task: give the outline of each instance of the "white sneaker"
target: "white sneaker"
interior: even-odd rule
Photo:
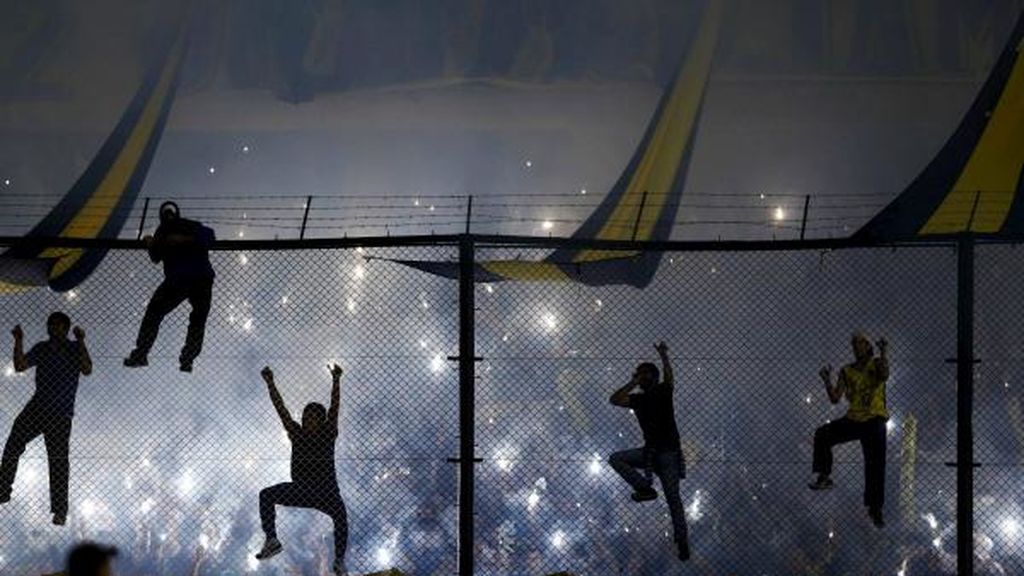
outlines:
[[[268,538],[265,542],[262,548],[255,556],[257,560],[266,560],[275,556],[280,553],[283,549],[281,542],[276,538]]]

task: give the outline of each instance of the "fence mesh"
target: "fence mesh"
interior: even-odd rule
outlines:
[[[476,573],[483,574],[886,574],[955,574],[956,560],[956,445],[956,309],[956,252],[949,246],[826,251],[665,253],[660,271],[646,289],[547,283],[479,284],[476,293],[477,387],[475,413],[477,447],[475,541]],[[252,555],[262,545],[258,492],[289,477],[290,445],[258,372],[271,365],[283,397],[296,420],[307,402],[330,402],[329,362],[344,367],[336,464],[349,524],[347,567],[354,574],[394,568],[428,576],[457,573],[457,506],[458,400],[458,296],[457,283],[365,256],[455,262],[457,248],[443,246],[214,252],[217,275],[204,351],[191,375],[178,372],[177,358],[187,324],[187,304],[168,316],[146,369],[121,367],[160,272],[141,251],[113,250],[89,281],[65,295],[39,289],[5,297],[4,326],[23,325],[28,346],[45,338],[45,318],[60,309],[85,330],[96,369],[80,385],[71,441],[70,513],[67,528],[51,526],[44,442],[34,441],[23,455],[11,502],[0,508],[0,571],[16,575],[56,571],[69,544],[83,537],[110,542],[122,549],[121,570],[129,574],[328,574],[333,560],[331,520],[316,512],[278,508],[278,529],[285,553],[261,564]],[[1019,257],[1008,245],[978,248],[976,436],[975,553],[979,574],[1021,571],[1023,529],[1017,481],[1024,430],[1017,391],[1021,361],[1014,301],[1021,293]],[[873,528],[862,504],[863,458],[856,442],[836,448],[835,490],[823,493],[809,491],[814,428],[843,416],[846,402],[831,406],[817,374],[821,365],[851,363],[850,334],[858,329],[889,340],[892,369],[888,390],[885,529]],[[610,394],[628,381],[639,361],[657,361],[654,343],[667,342],[677,381],[673,401],[687,468],[680,486],[693,557],[688,569],[678,561],[665,497],[639,505],[607,461],[611,453],[644,444],[634,415],[609,403]],[[32,371],[18,375],[8,363],[0,403],[0,427],[5,435],[33,392]],[[541,258],[544,251],[491,245],[477,249],[478,260]]]

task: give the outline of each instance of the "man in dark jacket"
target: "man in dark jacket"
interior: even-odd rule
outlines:
[[[154,236],[148,236],[144,238],[151,260],[155,263],[163,263],[165,278],[153,295],[147,307],[136,341],[136,347],[124,361],[126,367],[139,367],[148,365],[148,354],[157,337],[162,319],[187,299],[192,309],[189,319],[186,341],[179,357],[181,372],[192,372],[194,361],[202,349],[206,323],[211,304],[212,287],[215,275],[209,260],[208,252],[215,239],[214,231],[199,223],[181,217],[177,205],[172,202],[166,202],[160,206],[160,223]]]

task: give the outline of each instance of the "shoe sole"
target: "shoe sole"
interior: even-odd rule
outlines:
[[[279,546],[261,555],[260,553],[255,556],[257,560],[262,561],[270,559],[279,554],[283,551],[283,546]]]

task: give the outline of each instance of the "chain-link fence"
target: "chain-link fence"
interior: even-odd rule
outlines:
[[[351,242],[292,244],[289,249],[229,242],[212,254],[217,275],[204,349],[190,375],[177,370],[189,312],[187,304],[168,316],[146,368],[123,368],[148,299],[162,275],[140,249],[114,249],[89,280],[63,295],[39,288],[4,297],[3,326],[23,325],[27,348],[46,338],[46,315],[60,309],[84,330],[95,367],[79,386],[70,449],[70,507],[67,527],[51,526],[45,443],[31,442],[21,460],[11,502],[0,508],[0,571],[7,575],[56,571],[70,542],[89,537],[121,548],[121,570],[129,574],[329,574],[334,555],[332,521],[324,514],[278,507],[278,533],[285,552],[261,564],[253,556],[263,543],[259,512],[260,489],[289,480],[291,444],[259,373],[268,365],[295,420],[308,402],[330,403],[329,363],[343,366],[335,465],[348,520],[347,569],[359,574],[396,568],[410,575],[458,574],[459,558],[474,557],[476,574],[576,574],[955,574],[958,538],[974,541],[976,573],[1016,573],[1024,561],[1024,513],[1016,499],[1024,429],[1018,395],[1021,341],[1014,312],[1022,264],[1011,246],[978,246],[976,418],[975,535],[959,534],[957,522],[957,348],[957,254],[953,245],[826,249],[705,249],[664,244],[660,270],[647,288],[591,287],[571,282],[476,284],[474,334],[459,334],[459,283],[414,270],[385,259],[458,262],[458,237],[439,238],[428,246],[378,239],[366,250]],[[883,529],[873,526],[863,504],[864,460],[856,441],[837,448],[833,491],[811,492],[814,429],[844,416],[845,401],[832,407],[817,371],[853,362],[850,335],[858,329],[890,342]],[[659,362],[654,344],[666,341],[676,381],[672,399],[686,468],[679,490],[693,558],[680,563],[664,490],[654,502],[634,503],[631,488],[609,465],[610,454],[645,444],[634,414],[608,401],[643,361]],[[472,540],[459,549],[459,416],[476,424],[475,492]],[[32,371],[18,374],[10,362],[3,376],[0,423],[5,436],[33,393]],[[476,338],[476,403],[459,411],[459,337]],[[542,259],[542,244],[487,241],[475,250],[476,260]]]

